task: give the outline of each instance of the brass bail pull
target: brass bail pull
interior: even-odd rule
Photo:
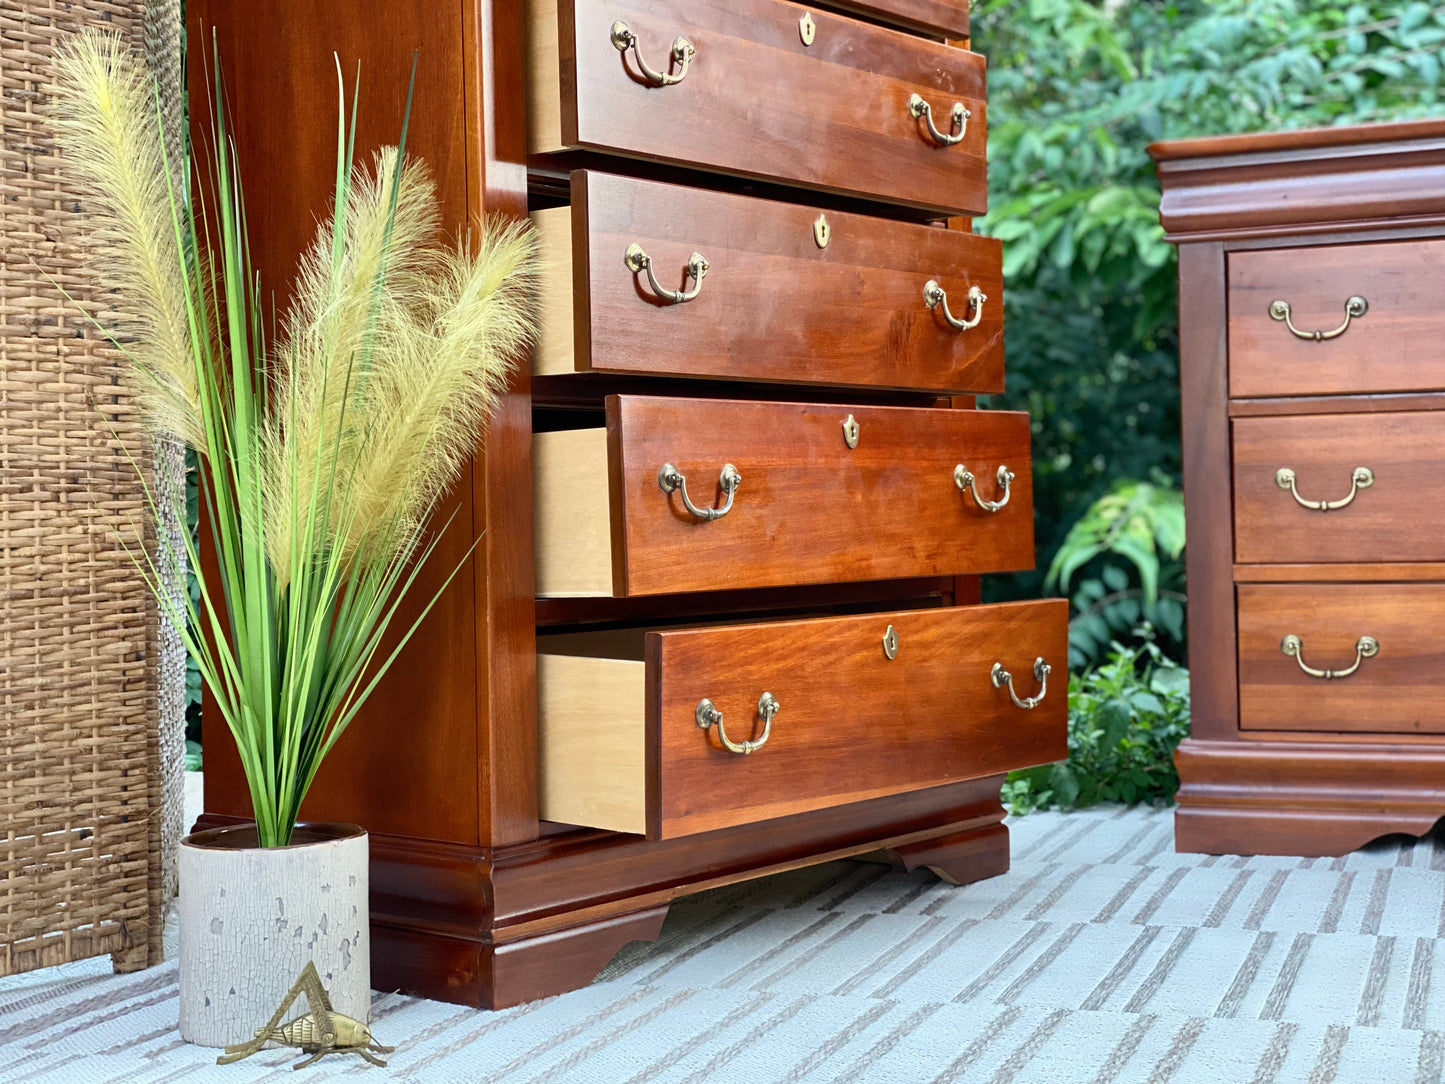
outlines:
[[[741,476],[735,466],[730,463],[724,464],[719,477],[719,486],[726,496],[725,504],[716,508],[701,508],[694,504],[687,493],[685,476],[672,464],[667,463],[659,470],[658,483],[664,494],[678,492],[688,513],[700,521],[707,522],[723,517],[732,509],[735,495],[742,481]]]
[[[1006,687],[1013,704],[1018,708],[1030,710],[1042,703],[1047,693],[1047,678],[1052,668],[1042,657],[1037,657],[1033,667],[1033,675],[1040,686],[1037,695],[1021,699],[1014,690],[1012,674],[998,662],[994,662],[990,675],[991,683],[995,688]]]
[[[957,331],[965,331],[976,327],[981,321],[983,304],[987,301],[987,297],[978,286],[971,286],[966,296],[970,315],[964,318],[954,317],[948,306],[946,292],[936,280],[929,279],[925,284],[923,294],[926,306],[930,309],[940,313],[948,324]]]
[[[611,25],[610,38],[615,48],[624,55],[631,49],[639,72],[647,83],[659,87],[674,85],[681,82],[686,77],[691,59],[697,50],[686,37],[679,36],[674,39],[669,56],[670,64],[677,69],[674,73],[666,73],[653,69],[642,59],[638,37],[625,22],[618,20]]]
[[[962,142],[966,135],[967,123],[971,116],[971,111],[966,108],[961,101],[954,101],[950,113],[951,125],[949,132],[941,132],[934,123],[930,104],[920,94],[912,93],[908,100],[908,111],[913,118],[922,119],[925,123],[929,138],[938,146],[953,146]]]
[[[1281,640],[1281,650],[1283,654],[1295,658],[1301,670],[1310,677],[1329,680],[1349,677],[1358,671],[1364,659],[1376,656],[1379,652],[1379,643],[1374,637],[1362,636],[1356,641],[1356,660],[1348,668],[1339,670],[1317,669],[1307,665],[1302,657],[1303,641],[1298,635],[1288,634]]]
[[[1269,315],[1276,321],[1284,322],[1292,334],[1300,339],[1316,341],[1327,341],[1343,335],[1350,325],[1352,319],[1364,316],[1368,310],[1368,303],[1364,297],[1356,295],[1349,298],[1346,303],[1344,321],[1335,329],[1308,331],[1299,329],[1292,323],[1290,303],[1282,299],[1273,301],[1269,307]]]
[[[1296,487],[1296,473],[1293,469],[1286,467],[1276,471],[1275,480],[1278,487],[1291,493],[1295,501],[1303,508],[1324,512],[1340,509],[1350,505],[1359,491],[1371,487],[1375,479],[1372,470],[1366,467],[1356,467],[1352,473],[1352,482],[1350,491],[1345,497],[1332,501],[1325,500],[1317,501],[1307,500],[1300,495]]]
[[[709,270],[710,264],[704,256],[697,252],[692,253],[686,266],[685,275],[693,280],[693,286],[686,290],[674,290],[666,288],[658,281],[653,269],[653,261],[639,244],[631,243],[625,253],[625,264],[634,274],[645,272],[651,290],[658,299],[669,305],[685,303],[694,300],[700,293],[703,278]]]
[[[705,731],[715,725],[722,745],[729,752],[740,755],[748,755],[763,747],[769,739],[772,721],[780,709],[779,703],[771,692],[764,692],[758,701],[757,716],[764,721],[764,730],[760,737],[752,741],[736,742],[730,739],[725,732],[722,713],[709,698],[700,699],[695,710],[695,719],[698,726]]]
[[[988,513],[994,513],[1007,506],[1011,493],[1010,486],[1016,475],[1005,465],[999,465],[995,478],[1002,495],[998,500],[989,500],[982,497],[976,488],[976,477],[965,465],[960,463],[954,469],[953,478],[958,490],[970,493],[977,506]]]

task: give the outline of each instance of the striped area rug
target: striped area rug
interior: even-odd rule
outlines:
[[[705,894],[676,904],[658,944],[629,946],[589,988],[496,1014],[394,995],[376,995],[374,1031],[398,1048],[387,1071],[335,1056],[293,1076],[289,1051],[270,1050],[223,1069],[176,1037],[175,964],[128,976],[112,976],[103,962],[87,962],[0,982],[0,1084],[160,1084],[171,1081],[247,1082],[368,1078],[423,1082],[583,1082],[587,1084],[808,1082],[1034,1084],[1385,1084],[1441,1081],[1445,1046],[1445,840],[1387,840],[1342,859],[1224,858],[1173,854],[1170,812],[1112,808],[1065,815],[1038,814],[1013,822],[1014,868],[1008,875],[961,889],[868,863],[835,863]]]

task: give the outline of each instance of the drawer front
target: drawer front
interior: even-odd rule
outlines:
[[[1034,565],[1028,417],[1023,413],[694,400],[621,396],[607,400],[616,593],[630,595],[1018,570]],[[705,523],[686,510],[681,489],[667,494],[659,486],[659,470],[670,463],[686,478],[689,497],[699,509],[720,506],[726,501],[719,484],[724,465],[731,463],[742,476],[728,514]],[[1003,499],[996,475],[1002,466],[1013,472],[1006,505],[991,513],[954,482],[959,464],[972,473],[979,499],[989,503]],[[844,422],[851,416],[857,426],[857,447],[848,448]]]
[[[1296,584],[1238,586],[1240,726],[1247,730],[1401,733],[1445,733],[1445,584]],[[1307,673],[1300,664],[1313,670],[1336,672],[1332,678]],[[1292,654],[1283,650],[1286,636],[1297,638],[1288,644]]]
[[[533,153],[588,149],[877,198],[939,212],[982,214],[986,209],[985,63],[977,54],[856,20],[774,0],[532,0],[529,11],[529,143]],[[682,71],[668,57],[679,36],[694,49],[682,79],[668,86],[651,85],[638,60],[659,76]],[[613,41],[618,21],[633,35],[637,46],[621,53]],[[916,93],[930,109],[928,116],[914,116],[909,101]],[[805,44],[799,23],[807,15],[814,27],[812,44]],[[955,102],[967,116],[960,124],[953,120]],[[929,133],[930,118],[943,143]]]
[[[952,40],[968,39],[969,33],[969,5],[967,0],[834,0],[834,6],[908,29],[933,34]]]
[[[1445,355],[1439,346],[1445,333],[1445,314],[1438,299],[1445,295],[1445,241],[1420,241],[1235,252],[1228,257],[1228,294],[1229,390],[1234,398],[1436,390],[1445,389]],[[1346,308],[1354,297],[1363,299],[1363,315],[1349,315]]]
[[[648,732],[655,745],[656,796],[649,810],[649,833],[663,838],[718,828],[991,774],[1066,757],[1067,609],[1063,600],[1045,601],[650,634],[648,638]],[[729,741],[740,742],[761,738],[760,697],[770,692],[779,704],[764,746],[743,756],[725,749],[715,726],[703,732],[696,722],[698,702],[706,697],[721,714]],[[996,662],[1012,676],[1020,700],[1039,694],[1033,670],[1040,656],[1052,667],[1043,701],[1030,710],[1019,707],[989,677]],[[896,657],[889,659],[882,641],[890,626],[896,636]]]
[[[1233,422],[1237,562],[1244,564],[1347,562],[1351,563],[1445,561],[1445,534],[1422,509],[1445,509],[1445,413],[1397,413],[1241,418]]]
[[[543,330],[534,370],[543,374],[590,371],[975,392],[1003,391],[1003,316],[1000,242],[968,233],[581,171],[573,175],[573,205],[534,213],[548,263],[543,282]],[[645,252],[661,289],[697,293],[681,303],[661,304],[645,272],[629,269],[624,256],[635,245]],[[708,261],[700,284],[686,270],[694,252]],[[931,282],[944,291],[941,301],[925,288]],[[969,302],[971,288],[982,294],[976,305]]]

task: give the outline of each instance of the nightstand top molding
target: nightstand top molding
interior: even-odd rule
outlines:
[[[1160,214],[1169,241],[1182,242],[1270,236],[1287,233],[1355,231],[1383,226],[1427,226],[1445,223],[1445,119],[1217,137],[1156,143],[1148,147],[1164,189]]]

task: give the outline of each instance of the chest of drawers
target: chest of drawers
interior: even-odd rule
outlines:
[[[655,937],[674,897],[828,859],[880,852],[962,883],[1004,871],[1009,853],[999,793],[1003,772],[1065,755],[1066,606],[1059,600],[980,606],[978,575],[1033,565],[1031,459],[1026,415],[975,410],[973,395],[1003,388],[1001,246],[970,232],[968,216],[985,211],[985,62],[967,48],[967,7],[951,0],[872,0],[810,8],[778,0],[487,0],[465,5],[375,0],[335,8],[318,0],[192,3],[192,41],[216,40],[232,86],[245,187],[268,196],[251,241],[263,277],[284,283],[328,185],[335,110],[332,53],[362,64],[359,144],[390,138],[413,49],[420,48],[409,145],[433,165],[451,219],[530,214],[545,261],[539,289],[540,343],[518,374],[454,500],[458,522],[414,596],[420,600],[477,537],[478,549],[318,777],[303,815],[360,822],[371,831],[374,985],[479,1005],[508,1005],[587,983],[624,942]],[[223,733],[206,732],[206,819],[216,824],[245,813],[245,787]]]
[[[1336,856],[1389,832],[1424,833],[1445,813],[1445,491],[1445,175],[1445,122],[1434,121],[1168,143],[1151,147],[1163,185],[1162,220],[1180,255],[1180,313],[1193,734],[1176,755],[1181,778],[1175,837],[1179,850]]]

